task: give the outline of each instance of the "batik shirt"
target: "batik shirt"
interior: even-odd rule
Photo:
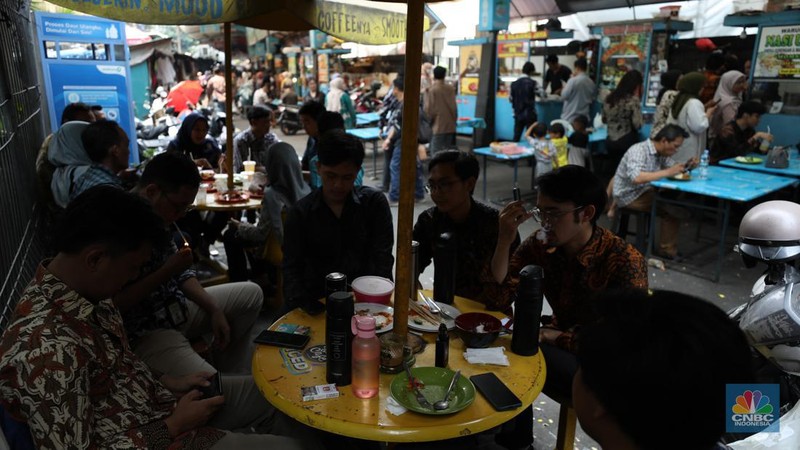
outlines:
[[[561,248],[548,246],[539,241],[533,234],[524,241],[514,253],[509,263],[508,274],[504,281],[506,305],[514,301],[519,283],[519,272],[527,265],[531,264],[541,266],[544,272],[543,285],[543,293],[553,310],[554,324],[557,328],[565,332],[556,343],[559,347],[569,350],[574,350],[573,332],[577,326],[591,323],[595,318],[593,303],[597,295],[611,289],[648,288],[648,275],[644,257],[632,246],[606,229],[595,226],[591,238],[579,253],[573,257],[568,257]]]
[[[168,311],[169,305],[174,301],[179,308],[185,318],[187,314],[187,298],[180,287],[186,280],[196,277],[196,272],[190,268],[172,277],[160,285],[144,299],[134,305],[124,313],[124,324],[129,337],[133,341],[155,329],[167,329],[176,328],[180,325],[172,322]],[[173,255],[179,250],[171,238],[166,244],[160,248],[154,247],[150,260],[142,267],[140,280],[156,271]]]
[[[208,449],[223,436],[223,432],[206,426],[186,433],[173,440],[170,436],[164,419],[170,415],[176,399],[157,379],[147,366],[131,351],[118,310],[109,299],[95,304],[78,294],[47,270],[45,263],[38,268],[34,279],[26,289],[0,342],[0,401],[14,419],[28,423],[38,449],[87,448],[127,449],[131,448],[170,449],[185,448]]]

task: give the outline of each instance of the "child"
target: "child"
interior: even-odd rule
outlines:
[[[569,146],[568,151],[568,160],[569,164],[579,165],[586,167],[590,157],[588,147],[589,139],[587,131],[589,120],[585,115],[579,115],[572,120],[573,133],[569,136],[568,141]]]
[[[549,130],[550,141],[555,149],[555,153],[553,153],[552,164],[554,169],[568,165],[568,140],[565,134],[566,134],[564,126],[559,123],[552,123]]]
[[[536,160],[535,171],[533,179],[534,181],[544,174],[548,172],[552,171],[554,165],[553,160],[555,153],[555,149],[550,141],[547,137],[547,129],[546,124],[535,122],[527,130],[525,136],[534,151],[534,155]]]

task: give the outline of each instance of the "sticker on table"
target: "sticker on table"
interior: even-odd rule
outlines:
[[[325,364],[327,360],[326,353],[326,344],[320,344],[307,348],[304,353],[305,358],[311,362],[311,364]]]
[[[312,366],[303,355],[303,352],[295,349],[281,348],[280,350],[280,354],[283,359],[285,368],[293,375],[298,375],[308,373],[311,371]]]

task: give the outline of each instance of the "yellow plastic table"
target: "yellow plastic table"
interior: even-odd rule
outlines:
[[[494,372],[521,400],[523,406],[513,411],[496,412],[477,390],[475,401],[466,409],[451,415],[442,416],[424,415],[409,411],[399,416],[393,415],[386,410],[387,399],[390,395],[390,384],[395,375],[381,373],[379,395],[370,399],[361,399],[353,395],[350,385],[339,387],[339,398],[302,402],[300,387],[326,384],[326,369],[324,364],[311,365],[310,372],[294,376],[287,368],[277,347],[257,345],[253,359],[253,374],[256,384],[269,402],[284,413],[309,426],[341,435],[369,440],[387,442],[421,442],[454,438],[484,431],[510,420],[531,404],[541,391],[546,375],[545,362],[540,352],[533,356],[519,356],[510,351],[511,335],[501,336],[491,346],[504,346],[510,362],[510,367],[490,365],[474,365],[467,363],[463,356],[465,344],[452,332],[450,342],[449,369],[460,369],[465,377],[487,372]],[[325,343],[325,315],[310,316],[297,308],[276,321],[271,329],[282,323],[305,325],[311,328],[311,338],[307,347]],[[423,352],[417,354],[415,367],[434,366],[435,333],[425,333],[424,337],[428,344]],[[485,311],[483,304],[457,297],[454,305],[462,312]],[[502,313],[489,312],[501,319]]]

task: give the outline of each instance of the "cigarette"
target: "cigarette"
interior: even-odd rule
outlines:
[[[184,248],[186,248],[190,247],[190,246],[184,235],[181,230],[177,224],[178,223],[173,222],[173,224],[175,228],[180,235],[184,243]]]

